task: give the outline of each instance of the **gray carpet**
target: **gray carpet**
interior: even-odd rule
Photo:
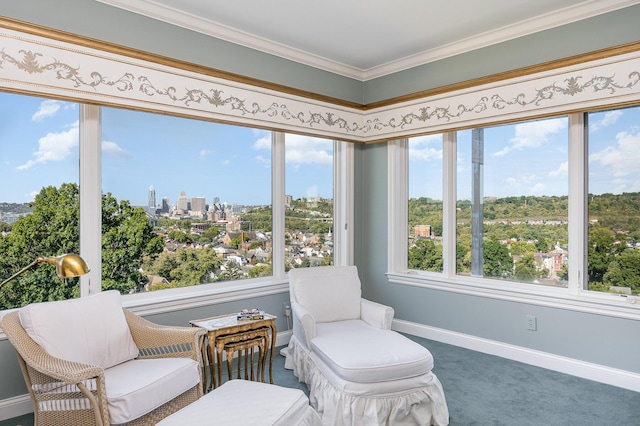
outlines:
[[[442,382],[450,413],[450,426],[492,425],[497,426],[629,426],[640,425],[640,393],[634,392],[492,356],[433,341],[408,336],[431,350],[435,360],[434,372]],[[291,372],[284,369],[284,357],[277,355],[273,363],[274,381],[278,385],[301,389],[307,393],[306,386],[298,382]],[[33,426],[33,415],[0,421],[0,426]]]

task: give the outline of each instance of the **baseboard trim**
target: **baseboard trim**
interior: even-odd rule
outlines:
[[[33,412],[33,407],[31,399],[28,394],[25,394],[14,397],[0,400],[0,421],[1,421],[28,414]]]
[[[33,412],[33,408],[31,400],[28,394],[25,394],[14,397],[0,400],[0,421],[28,414]],[[276,347],[287,345],[292,335],[292,330],[287,330],[283,331],[279,331],[276,336]],[[278,353],[273,354],[278,356]]]
[[[544,352],[491,340],[416,323],[394,319],[392,323],[392,329],[404,333],[500,357],[598,382],[634,391],[640,392],[640,374],[574,359]]]

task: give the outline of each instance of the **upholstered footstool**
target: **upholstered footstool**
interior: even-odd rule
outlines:
[[[311,407],[305,394],[300,390],[265,383],[236,379],[227,382],[205,395],[195,402],[160,421],[156,426],[215,425],[288,426],[297,425],[310,426],[317,426],[321,424],[320,417]]]

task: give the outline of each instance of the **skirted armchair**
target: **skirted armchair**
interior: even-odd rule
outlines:
[[[293,334],[287,350],[285,368],[291,369],[301,382],[307,383],[310,393],[310,403],[320,414],[323,425],[345,426],[358,425],[448,425],[449,415],[442,385],[432,371],[434,359],[426,348],[390,329],[394,313],[393,308],[362,299],[360,280],[355,266],[341,267],[329,266],[289,270],[291,307],[293,315]]]
[[[199,399],[203,395],[199,342],[205,331],[195,327],[173,327],[154,324],[122,308],[118,291],[107,291],[92,296],[71,300],[31,304],[2,318],[1,327],[16,350],[25,381],[34,406],[35,425],[107,425],[112,424],[153,425],[165,417]]]

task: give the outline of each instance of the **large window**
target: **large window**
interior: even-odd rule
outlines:
[[[408,268],[417,270],[442,272],[443,264],[442,242],[443,220],[443,143],[442,134],[412,138],[408,142],[408,175],[409,183],[408,218]]]
[[[2,161],[2,184],[0,188],[0,281],[3,281],[39,257],[49,257],[79,252],[79,195],[78,191],[79,173],[79,109],[77,104],[0,92],[0,149]],[[78,297],[79,291],[77,278],[62,280],[56,276],[54,267],[40,266],[15,279],[3,287],[0,293],[0,309],[15,308],[31,302]]]
[[[483,294],[553,303],[560,298],[567,304],[589,302],[612,309],[622,309],[640,293],[640,172],[636,169],[640,160],[640,106],[622,109],[572,114],[567,116],[445,133],[434,136],[401,140],[389,144],[389,164],[394,190],[390,190],[389,277],[394,282]]]
[[[461,275],[567,287],[568,238],[568,178],[567,171],[568,149],[568,119],[564,117],[459,132],[457,138],[457,215],[456,272]]]
[[[116,288],[123,292],[138,292],[265,276],[271,275],[271,133],[249,128],[119,109],[102,108],[102,135],[103,241],[102,264],[107,273],[102,276],[103,289]]]
[[[226,288],[246,279],[260,287],[281,279],[289,268],[332,264],[334,260],[334,144],[350,154],[343,142],[286,134],[280,133],[185,118],[120,109],[94,107],[17,95],[1,94],[0,101],[4,119],[0,134],[6,181],[13,183],[0,188],[0,279],[4,280],[37,257],[81,252],[90,265],[90,276],[82,277],[91,285],[77,285],[81,279],[61,280],[55,276],[55,268],[37,268],[5,286],[0,294],[0,309],[19,307],[35,301],[57,300],[113,288],[124,294],[155,295],[155,291],[204,285],[214,294],[219,283]],[[341,234],[343,263],[348,260],[347,239]],[[351,194],[349,182],[339,193],[343,204]],[[352,217],[349,209],[341,209],[342,221]],[[183,297],[189,289],[178,289],[176,295]],[[342,155],[341,170],[346,163]]]
[[[640,168],[640,107],[629,108],[598,112],[588,114],[588,240],[588,289],[591,290],[632,295],[640,295]]]
[[[330,265],[333,263],[333,202],[333,141],[327,139],[315,138],[290,134],[285,134],[285,161],[286,165],[285,182],[285,269]]]

